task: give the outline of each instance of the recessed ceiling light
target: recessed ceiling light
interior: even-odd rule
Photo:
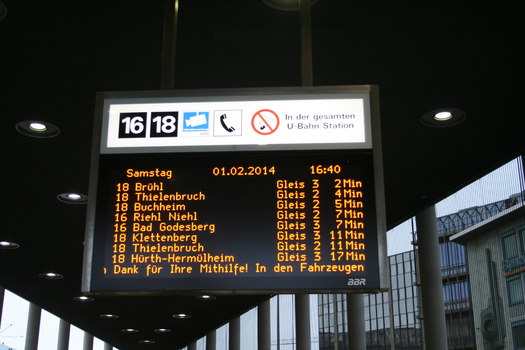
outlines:
[[[173,317],[175,318],[182,319],[186,319],[191,317],[190,315],[183,313],[177,313],[179,314],[174,314]]]
[[[216,298],[215,296],[209,295],[202,295],[194,297],[199,300],[203,300],[206,301],[211,300],[215,300]]]
[[[454,126],[462,122],[466,119],[466,115],[464,111],[458,109],[452,108],[441,108],[432,110],[424,114],[420,119],[422,124],[429,127],[447,127]]]
[[[32,137],[41,138],[47,138],[54,137],[60,134],[60,131],[58,127],[48,122],[38,121],[32,120],[28,120],[17,123],[15,127],[17,131],[18,131],[24,135]]]
[[[135,333],[139,333],[139,330],[134,328],[126,328],[122,329],[123,334],[124,333],[128,333],[130,334]]]
[[[43,273],[39,274],[39,278],[40,277],[44,279],[62,279],[64,276],[60,274],[52,272],[46,272],[48,273]]]
[[[275,9],[286,11],[298,11],[299,9],[299,1],[301,0],[262,0],[265,4]],[[317,0],[310,0],[311,4],[312,5],[313,5],[319,1]]]
[[[45,124],[38,122],[31,122],[29,125],[29,129],[30,129],[37,132],[43,132],[47,130],[47,126]]]
[[[170,333],[171,331],[171,329],[163,328],[158,328],[153,330],[155,331],[153,332],[160,333]]]
[[[118,319],[119,317],[118,315],[114,314],[103,314],[99,315],[100,318],[105,319]]]
[[[147,345],[151,344],[155,344],[155,341],[154,340],[144,339],[145,340],[140,340],[139,343],[142,344],[147,344]]]
[[[79,302],[90,302],[94,301],[94,298],[86,296],[77,296],[72,299]]]
[[[0,21],[5,19],[7,17],[8,11],[6,5],[0,0]]]
[[[19,248],[19,244],[15,243],[16,242],[4,241],[0,241],[0,249],[15,249]]]
[[[452,118],[452,113],[449,111],[443,111],[439,112],[434,115],[434,119],[438,121],[444,121],[448,120]]]
[[[56,196],[59,201],[70,204],[83,204],[87,203],[88,197],[85,195],[77,193],[62,193]]]

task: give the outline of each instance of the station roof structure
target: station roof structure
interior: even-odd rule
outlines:
[[[19,249],[0,249],[0,285],[121,349],[143,348],[138,339],[154,337],[153,350],[186,345],[267,299],[270,295],[224,296],[206,302],[183,296],[133,296],[101,297],[88,304],[73,300],[80,292],[86,212],[84,205],[68,205],[56,199],[60,193],[74,192],[87,193],[95,97],[96,91],[160,90],[165,1],[126,0],[74,1],[1,0],[5,6],[0,23],[1,63],[2,179],[3,206],[0,239],[20,244]],[[386,198],[387,223],[390,228],[505,162],[523,153],[525,57],[523,2],[518,0],[500,1],[447,0],[425,1],[400,0],[320,0],[311,7],[314,86],[375,84],[379,87]],[[175,89],[211,89],[301,86],[299,12],[279,11],[258,0],[180,0],[176,48]],[[442,108],[463,110],[467,118],[461,123],[450,127],[428,126],[421,120],[425,114]],[[61,132],[54,138],[27,137],[14,128],[19,122],[37,119],[55,124]],[[50,271],[62,274],[63,279],[41,279],[38,274]],[[185,321],[172,318],[173,313],[186,312],[193,316]],[[141,334],[125,334],[120,330],[128,328],[143,329]],[[119,314],[119,319],[103,320],[99,314]],[[171,328],[170,334],[155,334],[154,328]]]

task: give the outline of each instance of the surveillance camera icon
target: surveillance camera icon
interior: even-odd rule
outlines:
[[[198,114],[195,116],[190,117],[185,120],[186,124],[186,127],[188,127],[192,128],[207,124],[207,119],[205,114]]]

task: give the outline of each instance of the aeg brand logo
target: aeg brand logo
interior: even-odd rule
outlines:
[[[151,118],[147,119],[147,112],[128,112],[126,113],[120,113],[119,124],[119,138],[171,137],[177,137],[178,129],[178,112],[151,112]]]

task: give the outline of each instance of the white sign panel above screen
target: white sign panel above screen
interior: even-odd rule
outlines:
[[[105,100],[103,113],[104,121],[104,132],[101,144],[101,153],[141,153],[164,152],[264,150],[317,149],[370,149],[372,145],[370,126],[368,93],[340,93],[301,95],[294,94],[235,96],[204,96],[133,98],[110,98]]]

